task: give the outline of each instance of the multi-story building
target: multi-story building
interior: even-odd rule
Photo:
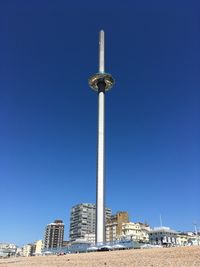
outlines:
[[[52,248],[58,248],[62,246],[64,234],[64,224],[62,220],[55,220],[54,223],[51,223],[47,225],[45,230],[44,247],[45,249]]]
[[[16,252],[16,256],[23,256],[23,247],[17,247]]]
[[[85,238],[85,239],[88,243],[95,244],[95,234],[91,233],[87,233],[89,234],[86,234],[84,238]]]
[[[180,246],[187,246],[188,244],[189,237],[187,233],[181,232],[180,231],[177,235],[177,239],[175,240],[177,240],[177,244]]]
[[[129,217],[128,212],[122,211],[121,212],[117,212],[116,214],[111,216],[110,219],[108,219],[106,226],[106,242],[113,241],[120,239],[122,235],[122,227],[123,223],[125,223],[129,222]]]
[[[148,242],[149,240],[149,233],[150,229],[149,225],[140,222],[136,223],[132,222],[127,222],[129,223],[123,223],[122,226],[122,234],[124,238],[129,239],[140,242]]]
[[[22,251],[22,255],[25,257],[33,256],[35,252],[35,246],[36,248],[35,244],[27,244],[23,246]]]
[[[115,241],[120,239],[120,236],[117,235],[117,222],[109,222],[111,223],[107,223],[106,226],[106,242]]]
[[[0,257],[14,256],[16,255],[17,247],[15,244],[5,243],[0,243]]]
[[[158,245],[169,246],[173,246],[177,245],[177,235],[178,233],[176,231],[172,230],[168,227],[155,227],[154,229],[149,232],[149,239],[150,243]]]
[[[35,242],[35,255],[40,255],[42,253],[43,245],[43,241],[41,240],[39,240]]]
[[[41,240],[40,240],[36,241],[37,242],[27,244],[22,247],[21,255],[25,257],[33,256],[37,255],[41,255],[43,246],[43,241]],[[20,254],[20,250],[18,253]]]
[[[191,246],[192,245],[200,245],[200,239],[198,233],[199,232],[187,232],[185,233],[187,236],[187,244]]]
[[[87,239],[88,235],[93,238],[94,237],[89,234],[95,234],[96,220],[96,208],[95,204],[88,203],[84,203],[73,206],[71,210],[70,221],[70,232],[69,237],[71,241],[75,241],[77,239]],[[111,209],[106,208],[105,211],[105,215],[107,221],[111,216]]]

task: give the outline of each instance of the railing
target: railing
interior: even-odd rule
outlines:
[[[115,241],[102,243],[92,244],[87,243],[81,244],[73,244],[65,247],[55,248],[49,248],[43,249],[43,254],[47,254],[46,255],[50,254],[54,254],[67,253],[65,254],[72,253],[77,253],[94,251],[107,250],[123,249],[140,248],[141,244],[138,243],[138,242],[130,240],[122,240],[118,241]]]

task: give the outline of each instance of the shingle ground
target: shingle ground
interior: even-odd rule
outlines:
[[[137,249],[125,250],[121,251],[99,252],[86,253],[76,254],[72,254],[61,256],[50,256],[28,257],[22,257],[6,259],[0,259],[0,267],[61,267],[65,266],[72,267],[98,267],[102,266],[111,267],[115,267],[119,266],[126,267],[166,267],[193,267],[200,266],[200,246],[198,247],[189,247],[167,248],[145,249]]]

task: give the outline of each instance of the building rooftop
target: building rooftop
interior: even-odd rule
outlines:
[[[149,232],[165,232],[178,233],[176,231],[171,229],[168,227],[161,226],[159,227],[155,227]]]

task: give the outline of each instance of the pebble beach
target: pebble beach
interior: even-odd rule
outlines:
[[[14,258],[0,259],[0,267],[61,267],[65,266],[74,267],[100,267],[104,266],[115,267],[119,266],[126,267],[170,267],[193,267],[200,266],[200,247],[195,246],[191,247],[164,248],[148,249],[136,249],[116,251],[102,252],[96,252],[76,254],[71,254],[60,256],[51,255],[49,256],[21,257]]]

